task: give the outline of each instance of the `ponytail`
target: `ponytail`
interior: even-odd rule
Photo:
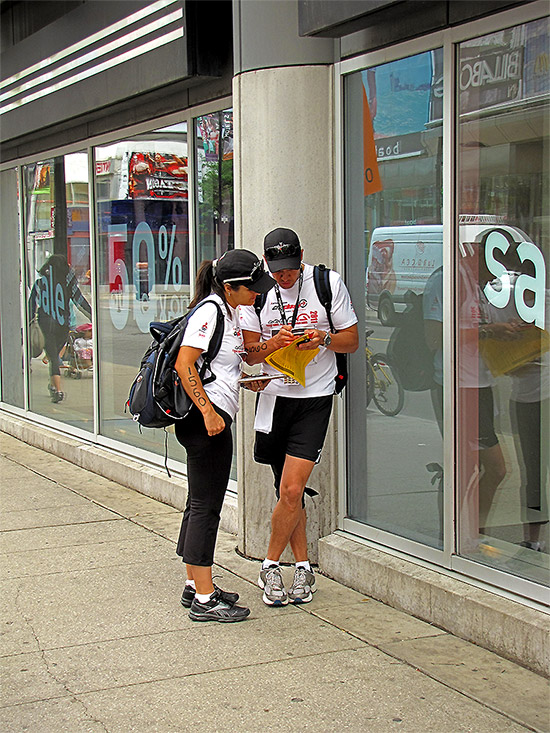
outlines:
[[[223,301],[227,305],[225,293],[223,286],[214,275],[212,260],[204,260],[201,264],[197,273],[195,281],[195,287],[193,299],[189,305],[190,309],[194,307],[205,298],[214,293],[218,295]]]

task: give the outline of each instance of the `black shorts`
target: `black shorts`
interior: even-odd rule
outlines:
[[[270,465],[282,465],[286,455],[316,462],[320,456],[326,435],[332,409],[333,399],[332,395],[319,397],[305,398],[290,398],[277,396],[274,409],[272,429],[268,434],[256,432],[256,437],[254,451],[254,458],[256,462]]]

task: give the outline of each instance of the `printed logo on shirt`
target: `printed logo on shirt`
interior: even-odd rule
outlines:
[[[205,332],[207,331],[208,325],[208,321],[201,326],[200,331],[204,333]]]
[[[248,353],[245,348],[241,329],[236,325],[233,330],[233,335],[238,341],[237,345],[233,348],[233,352],[237,355],[243,360],[245,359]]]

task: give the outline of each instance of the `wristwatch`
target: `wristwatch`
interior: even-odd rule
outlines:
[[[323,345],[324,347],[328,347],[331,343],[332,342],[332,338],[330,332],[326,332],[323,341]]]

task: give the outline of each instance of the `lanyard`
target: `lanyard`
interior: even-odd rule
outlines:
[[[298,293],[296,301],[293,312],[291,323],[292,329],[295,326],[297,318],[300,299],[300,294],[303,282],[303,271],[304,270],[300,269],[299,284]],[[275,288],[278,308],[280,312],[283,325],[287,325],[287,320],[285,312],[284,306],[280,292],[279,285],[276,283]]]

